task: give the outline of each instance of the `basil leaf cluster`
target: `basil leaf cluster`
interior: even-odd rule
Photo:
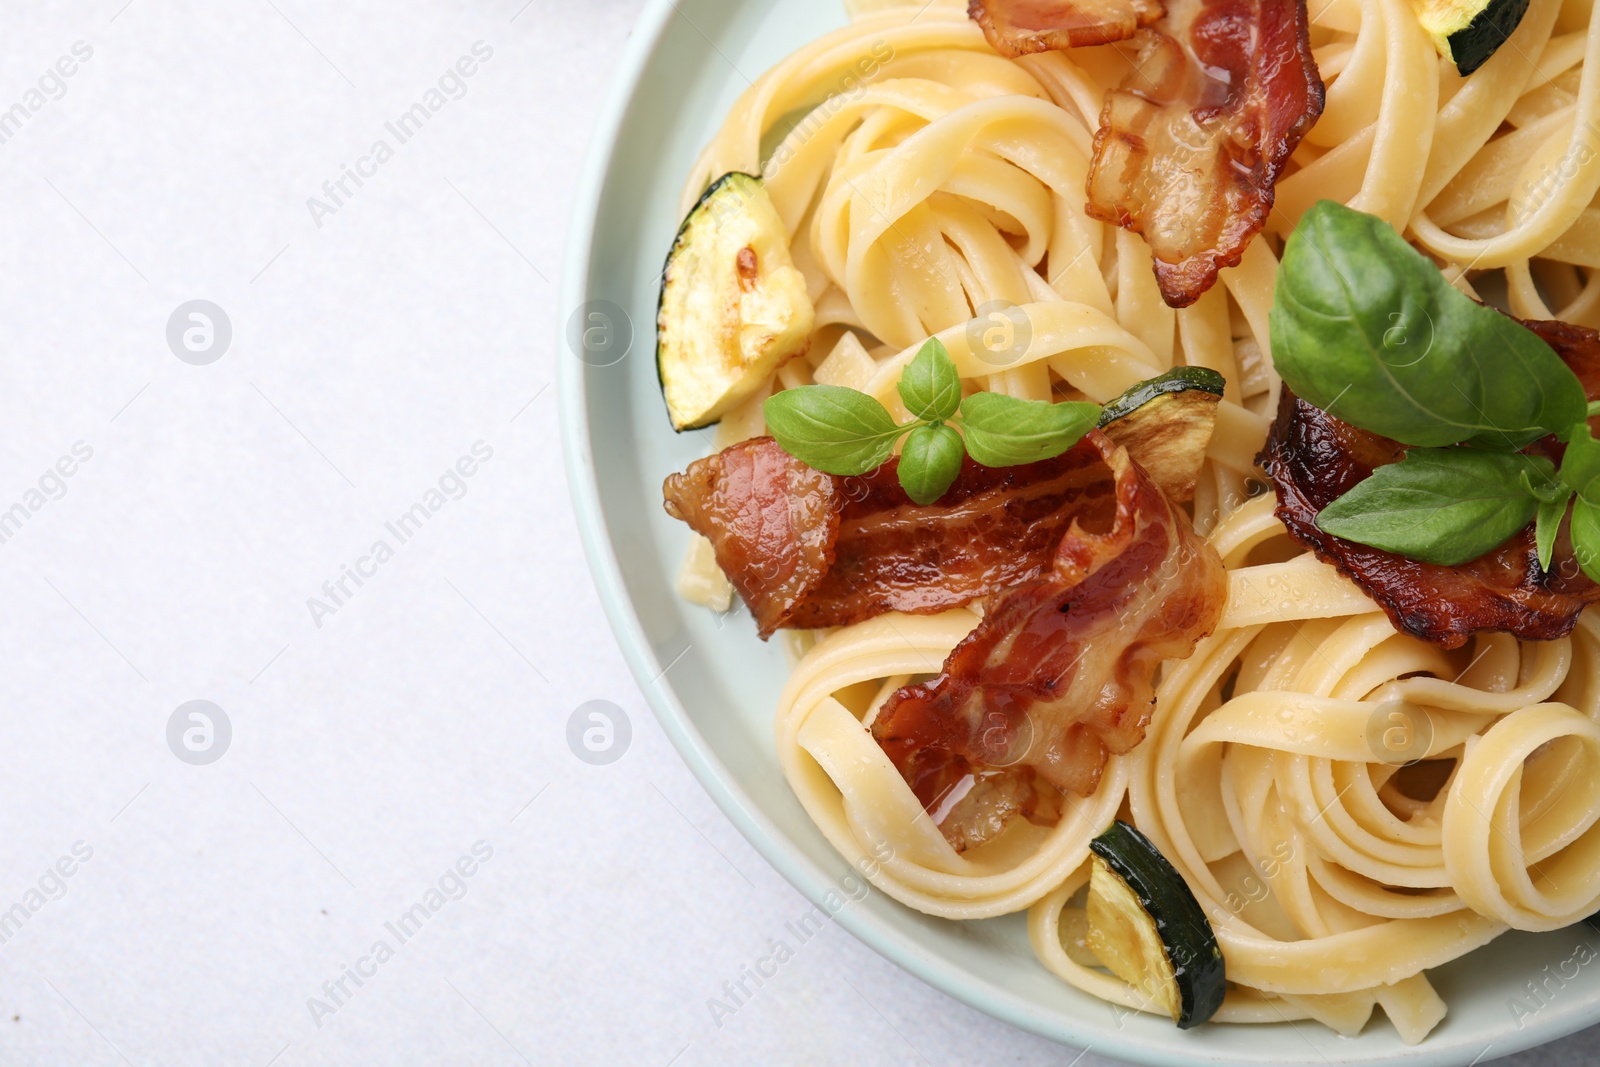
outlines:
[[[1552,432],[1563,438],[1585,415],[1587,400],[1578,379],[1547,344],[1517,321],[1476,302],[1449,284],[1433,264],[1382,220],[1324,199],[1307,212],[1288,241],[1277,279],[1269,332],[1278,372],[1298,396],[1347,422],[1413,447],[1440,447],[1461,444],[1512,452]]]
[[[889,459],[903,437],[905,441],[898,468],[899,483],[913,501],[924,506],[940,499],[959,476],[965,454],[984,466],[1007,467],[1053,458],[1073,447],[1096,425],[1103,408],[1093,403],[1028,401],[992,393],[978,393],[963,399],[959,374],[942,341],[932,337],[903,371],[897,391],[914,421],[898,425],[883,404],[863,392],[839,386],[815,385],[783,390],[766,400],[763,410],[769,432],[786,452],[819,471],[839,476],[858,476],[876,469]]]
[[[1270,325],[1274,361],[1284,381],[1298,396],[1352,425],[1410,446],[1402,460],[1382,467],[1321,511],[1316,524],[1330,534],[1425,562],[1454,566],[1482,557],[1533,523],[1540,567],[1548,571],[1568,504],[1572,504],[1571,538],[1580,567],[1593,580],[1600,581],[1600,449],[1585,424],[1590,408],[1580,381],[1548,344],[1515,320],[1471,299],[1448,283],[1438,269],[1383,220],[1325,200],[1306,213],[1287,243],[1277,279]],[[1568,444],[1562,466],[1519,450],[1550,435]]]

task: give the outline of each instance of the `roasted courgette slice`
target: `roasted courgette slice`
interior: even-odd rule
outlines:
[[[782,363],[807,349],[814,322],[814,309],[803,277],[793,264],[786,230],[760,177],[732,172],[714,183],[685,220],[668,256],[662,282],[657,325],[657,366],[663,393],[674,428],[680,431],[710,425],[755,392]]]
[[[1214,428],[1225,384],[1223,376],[1209,368],[1184,366],[1138,384],[1105,407],[1098,428],[1127,449],[1131,457],[1150,474],[1173,501],[1182,502],[1192,499]]]
[[[1440,54],[1455,64],[1462,75],[1470,75],[1487,61],[1515,31],[1529,6],[1529,0],[1413,0],[1419,20],[1434,42]]]
[[[1193,1028],[1209,1020],[1221,1006],[1226,990],[1225,964],[1216,936],[1195,896],[1177,870],[1141,832],[1119,820],[1089,845],[1093,853],[1087,911],[1089,930],[1085,943],[1105,966],[1169,1013],[1181,1029]]]

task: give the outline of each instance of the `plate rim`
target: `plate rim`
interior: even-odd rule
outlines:
[[[821,908],[834,883],[753,804],[706,742],[666,680],[626,588],[600,498],[587,417],[587,365],[567,348],[568,318],[588,301],[593,248],[606,181],[619,153],[619,135],[640,84],[674,16],[681,15],[676,0],[645,0],[605,93],[581,167],[569,225],[555,317],[557,403],[565,474],[580,540],[604,613],[626,663],[659,725],[700,786],[763,859],[812,904]],[[1055,1043],[1151,1067],[1181,1067],[1189,1063],[1231,1063],[1229,1050],[1199,1046],[1183,1053],[1146,1045],[1062,1011],[1048,1012],[948,962],[911,938],[879,924],[858,909],[844,909],[833,917],[851,936],[914,978],[999,1021]],[[1460,1042],[1430,1046],[1425,1042],[1381,1059],[1320,1056],[1305,1063],[1354,1064],[1406,1063],[1410,1067],[1469,1067]],[[1570,1010],[1516,1032],[1495,1059],[1542,1045],[1600,1022],[1599,1001],[1589,1015]]]

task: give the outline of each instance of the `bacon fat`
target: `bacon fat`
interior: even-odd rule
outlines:
[[[1004,469],[984,468],[967,459],[956,482],[934,506],[917,506],[900,489],[895,459],[862,478],[822,475],[789,456],[770,437],[743,442],[666,479],[666,510],[711,540],[719,564],[749,606],[764,637],[779,628],[849,625],[890,611],[931,613],[987,597],[983,621],[951,653],[937,678],[893,693],[873,722],[872,732],[953,845],[962,850],[992,839],[1018,814],[1047,825],[1059,818],[1064,792],[1093,793],[1110,755],[1128,752],[1142,740],[1152,711],[1154,672],[1164,659],[1187,656],[1219,620],[1228,588],[1222,562],[1153,480],[1113,440],[1096,431],[1055,459]]]
[[[968,11],[970,18],[979,24],[991,46],[1003,55],[1013,58],[1045,51],[1104,44],[1131,38],[1140,29],[1156,22],[1164,14],[1161,0],[970,0]]]
[[[1348,424],[1296,397],[1285,387],[1276,421],[1261,460],[1276,486],[1279,504],[1276,513],[1293,537],[1350,578],[1382,607],[1397,629],[1445,648],[1459,648],[1476,631],[1504,631],[1527,640],[1551,640],[1569,635],[1585,605],[1600,602],[1600,587],[1584,576],[1575,559],[1566,527],[1560,533],[1549,573],[1540,569],[1532,524],[1500,548],[1455,568],[1425,563],[1328,535],[1315,524],[1321,510],[1370,475],[1375,467],[1401,459],[1405,446]],[[1577,374],[1591,400],[1600,399],[1600,333],[1557,321],[1525,321],[1525,325],[1547,342]],[[1551,437],[1527,450],[1559,462],[1563,447]]]
[[[1045,573],[1071,520],[1101,499],[1110,507],[1107,477],[1069,456],[1003,469],[982,467],[967,457],[952,488],[933,506],[914,505],[899,484],[896,458],[863,477],[837,477],[819,473],[786,453],[770,437],[740,443],[691,465],[684,474],[668,477],[664,489],[666,511],[712,541],[717,561],[751,611],[764,638],[779,628],[822,628],[856,623],[890,611],[924,614],[945,610]]]
[[[1142,235],[1153,252],[1155,274],[1165,301],[1174,308],[1192,304],[1216,282],[1220,269],[1237,265],[1251,239],[1262,229],[1273,206],[1275,185],[1287,161],[1323,109],[1325,91],[1311,51],[1306,0],[1168,0],[1165,17],[1140,35],[1135,71],[1106,98],[1087,187],[1089,214]]]
[[[993,597],[979,626],[953,650],[936,679],[900,689],[886,702],[872,726],[874,735],[953,846],[962,851],[994,838],[1017,813],[1047,825],[1059,818],[1062,793],[1091,794],[1097,786],[1109,755],[1127,753],[1142,741],[1153,710],[1153,674],[1164,659],[1185,657],[1218,623],[1226,598],[1226,577],[1221,559],[1124,450],[1095,432],[1067,455],[1101,473],[1113,491],[1115,505],[1109,514],[1080,516],[1061,539],[1048,572]]]

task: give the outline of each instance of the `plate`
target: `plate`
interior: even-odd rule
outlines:
[[[678,600],[671,586],[688,540],[687,528],[667,518],[661,506],[661,480],[711,451],[711,430],[675,435],[669,426],[653,366],[655,302],[664,255],[677,228],[680,182],[740,91],[783,56],[847,20],[838,0],[650,0],[627,45],[581,179],[563,281],[558,365],[564,448],[581,537],[606,611],[633,672],[666,733],[709,794],[757,850],[797,889],[819,906],[853,873],[813,825],[777,770],[772,714],[788,670],[779,646],[758,641],[748,612],[720,616]],[[1358,1038],[1342,1038],[1314,1024],[1206,1027],[1182,1033],[1164,1019],[1118,1011],[1065,985],[1038,964],[1028,944],[1023,914],[962,924],[923,916],[876,892],[838,912],[837,921],[860,940],[919,978],[997,1019],[1068,1045],[1157,1067],[1197,1064],[1327,1065],[1401,1063],[1423,1067],[1465,1067],[1539,1044],[1600,1021],[1600,937],[1583,925],[1543,935],[1513,934],[1430,974],[1451,1013],[1423,1044],[1408,1049],[1385,1020],[1376,1017]]]

